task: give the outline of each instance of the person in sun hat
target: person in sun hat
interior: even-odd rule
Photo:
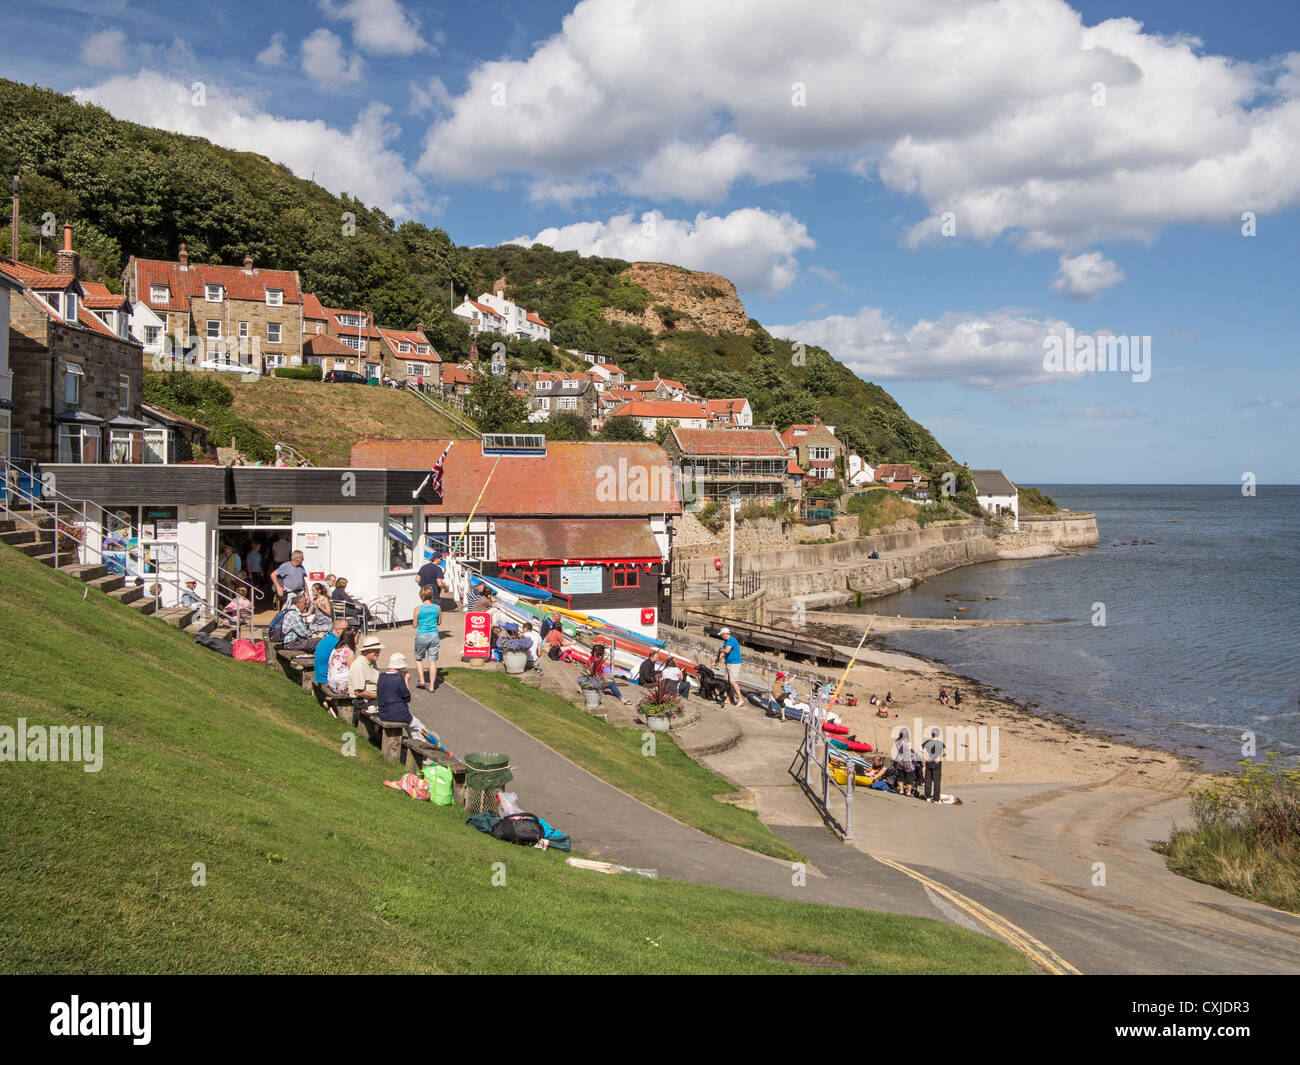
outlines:
[[[374,703],[378,696],[378,682],[380,674],[377,668],[377,662],[383,649],[379,638],[372,635],[364,638],[359,645],[357,654],[350,669],[349,682],[349,689],[354,701],[359,700],[368,705]]]
[[[378,713],[381,720],[406,724],[412,736],[422,738],[427,732],[422,723],[411,714],[409,707],[411,692],[406,678],[407,662],[404,653],[396,652],[391,655],[386,670],[378,675]]]
[[[724,641],[715,657],[715,666],[726,653],[726,673],[729,685],[729,699],[732,705],[739,705],[741,700],[738,684],[740,677],[741,661],[741,655],[739,643],[731,633],[728,627],[724,626],[717,631],[719,636],[724,637]]]

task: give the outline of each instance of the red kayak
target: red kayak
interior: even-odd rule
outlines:
[[[822,730],[828,734],[841,736],[849,734],[850,730],[848,727],[831,723],[825,723]]]

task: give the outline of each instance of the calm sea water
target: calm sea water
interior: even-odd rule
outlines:
[[[1124,739],[1192,754],[1217,769],[1241,760],[1242,733],[1254,732],[1259,751],[1275,750],[1288,757],[1300,756],[1300,590],[1300,486],[1260,486],[1252,499],[1235,486],[1061,486],[1041,486],[1061,507],[1096,512],[1101,545],[1060,558],[972,565],[932,579],[914,590],[864,605],[864,611],[930,617],[953,616],[957,605],[968,607],[961,617],[1060,621],[1057,625],[888,635],[886,646],[927,656],[1029,705],[1060,713]],[[1093,623],[1103,606],[1105,626]]]

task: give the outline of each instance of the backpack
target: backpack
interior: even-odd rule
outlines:
[[[561,657],[561,651],[558,645],[553,644],[549,646],[548,654],[548,658],[553,661],[559,661]]]
[[[548,617],[542,621],[540,628],[540,636],[543,641],[549,633],[554,627],[552,620]]]
[[[275,643],[282,642],[283,636],[283,619],[286,609],[281,609],[274,617],[267,629],[267,635],[270,640]]]
[[[195,636],[195,642],[221,654],[233,657],[233,646],[231,641],[205,633],[201,633]]]
[[[544,838],[545,833],[538,818],[530,813],[518,813],[502,818],[492,829],[493,836],[501,840],[527,846],[532,846]]]

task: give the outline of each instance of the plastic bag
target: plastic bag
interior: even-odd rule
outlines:
[[[517,802],[517,794],[512,792],[501,792],[496,796],[499,807],[500,815],[504,817],[514,814],[520,813],[521,809]]]

